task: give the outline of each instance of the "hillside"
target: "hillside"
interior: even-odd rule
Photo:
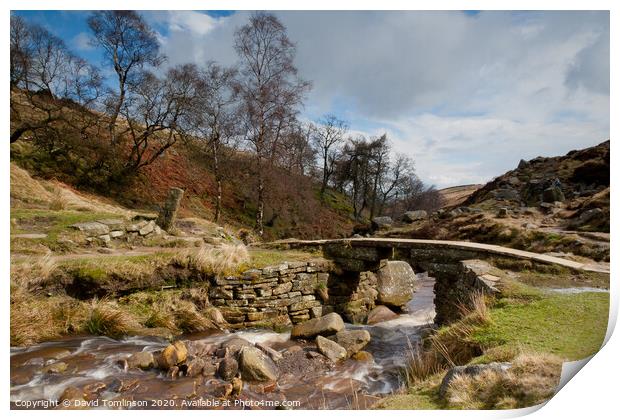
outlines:
[[[159,209],[171,187],[180,187],[186,191],[181,203],[180,216],[213,220],[215,204],[216,185],[209,157],[194,144],[176,144],[153,164],[145,167],[136,177],[122,184],[108,184],[105,189],[91,186],[81,178],[52,160],[44,153],[40,153],[25,139],[11,145],[11,161],[35,176],[44,180],[54,180],[80,192],[94,195],[130,209],[155,212]],[[308,238],[339,237],[348,235],[353,224],[349,215],[351,210],[346,198],[329,190],[324,203],[319,199],[319,186],[309,177],[293,175],[275,166],[270,172],[268,182],[270,186],[266,191],[265,228],[265,239],[274,239],[286,237]],[[223,217],[220,223],[231,225],[238,229],[253,230],[255,210],[254,163],[244,154],[238,152],[231,157],[225,170],[223,185]]]
[[[468,185],[464,185],[445,188],[438,191],[442,198],[442,207],[451,207],[460,205],[476,191],[483,186],[480,184],[470,184]]]
[[[610,142],[606,141],[596,146],[569,152],[566,156],[550,157],[539,157],[529,161],[522,160],[517,167],[475,190],[459,204],[456,198],[465,187],[457,187],[442,191],[453,203],[426,217],[413,222],[397,224],[388,229],[375,232],[377,236],[430,239],[464,240],[502,245],[535,252],[548,253],[569,258],[609,261],[610,185]]]

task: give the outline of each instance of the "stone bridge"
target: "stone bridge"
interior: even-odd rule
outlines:
[[[559,272],[558,270],[609,272],[603,267],[585,264],[561,258],[493,245],[460,241],[451,241],[383,238],[352,238],[348,239],[316,240],[284,240],[270,243],[266,246],[282,249],[320,250],[325,258],[335,263],[339,275],[347,282],[370,283],[370,287],[378,289],[379,301],[381,293],[381,275],[376,283],[367,280],[379,272],[390,260],[407,262],[417,272],[426,272],[435,279],[435,304],[437,315],[435,322],[440,324],[452,321],[459,316],[458,305],[466,303],[474,290],[492,294],[499,292],[497,286],[503,272],[496,267],[499,263],[503,267],[515,270],[531,269],[544,272]],[[370,308],[376,303],[366,294],[362,293],[362,287],[353,288],[351,301],[356,302],[359,294],[362,298],[361,305]],[[346,313],[351,304],[343,309],[350,320],[358,321],[365,313]],[[330,280],[330,288],[334,288],[340,280]]]

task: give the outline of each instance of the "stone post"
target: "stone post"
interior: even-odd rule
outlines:
[[[174,227],[175,218],[181,201],[183,197],[184,191],[179,188],[171,188],[169,192],[165,203],[163,207],[159,213],[156,223],[163,229],[167,231]]]

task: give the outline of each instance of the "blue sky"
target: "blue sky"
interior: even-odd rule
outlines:
[[[519,159],[561,154],[604,141],[609,137],[609,14],[605,12],[492,12],[481,11],[450,12],[276,12],[297,46],[297,64],[301,76],[313,82],[313,89],[307,99],[301,118],[313,120],[330,111],[349,121],[353,134],[378,135],[386,131],[397,151],[412,156],[422,180],[440,187],[485,182],[517,165]],[[169,65],[213,60],[229,66],[237,60],[232,46],[234,30],[246,22],[249,12],[146,11],[141,13],[157,32]],[[89,46],[88,11],[19,11],[13,12],[42,25],[63,39],[75,53],[96,64],[101,64],[101,53]]]

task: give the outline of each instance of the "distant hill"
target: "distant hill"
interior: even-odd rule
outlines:
[[[461,204],[472,194],[484,185],[481,184],[467,184],[469,185],[464,185],[445,188],[438,191],[443,199],[442,207],[450,207],[457,206]]]

